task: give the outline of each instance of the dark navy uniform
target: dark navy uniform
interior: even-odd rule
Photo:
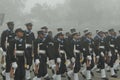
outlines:
[[[16,39],[11,40],[10,45],[8,50],[11,54],[10,55],[14,56],[11,58],[13,63],[13,61],[16,61],[18,66],[15,72],[15,78],[13,79],[18,80],[24,80],[25,76],[25,65],[24,67],[25,63],[25,43],[24,39],[16,37],[14,38]]]
[[[73,56],[71,57],[75,57],[75,62],[74,73],[78,73],[80,69],[81,65],[80,61],[80,57],[82,57],[81,53],[82,55],[82,47],[80,43],[82,43],[78,40],[73,40],[75,39],[71,40],[71,46],[72,54]]]
[[[39,66],[39,68],[37,76],[38,79],[42,77],[45,77],[47,74],[47,56],[46,51],[47,53],[47,47],[46,38],[37,38],[34,42],[34,53],[35,63],[37,59],[38,60],[40,61],[40,64],[38,64]]]
[[[34,33],[30,31],[25,31],[25,37],[26,49],[25,53],[26,59],[26,64],[30,66],[29,67],[28,70],[32,64],[32,54],[33,50],[32,46],[33,48],[33,43],[35,39]]]
[[[107,42],[106,50],[108,51],[108,55],[110,58],[110,60],[108,64],[110,66],[111,76],[112,77],[116,78],[117,77],[114,70],[114,66],[113,68],[115,62],[117,58],[118,49],[117,42],[117,38],[115,34],[114,29],[110,29],[109,31],[110,35],[106,37],[106,44]]]
[[[59,69],[56,73],[57,75],[62,74],[63,74],[67,71],[65,63],[66,61],[66,52],[65,47],[64,43],[65,45],[65,40],[63,39],[57,39],[57,41],[55,41],[55,45],[56,57],[56,63],[60,64],[59,65]],[[58,58],[62,59],[61,60],[59,63]]]
[[[94,66],[94,59],[95,55],[94,50],[95,46],[94,45],[94,40],[85,36],[84,39],[83,41],[82,39],[82,46],[83,50],[84,54],[83,52],[84,58],[84,62],[86,62],[86,73],[87,71],[86,77],[88,80],[91,79],[91,70]],[[90,32],[86,34],[87,35],[91,34],[90,33]]]
[[[109,67],[113,67],[113,65],[117,58],[117,54],[116,56],[115,52],[116,54],[116,50],[118,50],[117,42],[116,39],[117,41],[116,36],[108,36],[106,40],[108,41],[106,41],[107,43],[107,50],[111,51],[111,60],[109,65],[111,66]]]
[[[5,76],[7,77],[11,75],[9,75],[10,71],[11,61],[12,63],[11,59],[11,55],[10,54],[12,53],[8,52],[8,47],[10,43],[10,42],[15,36],[15,34],[12,30],[8,29],[4,31],[3,32],[1,35],[1,46],[3,50],[3,53],[6,53],[6,75]]]
[[[103,32],[101,31],[99,32],[98,33],[98,34],[94,39],[95,48],[95,52],[97,57],[97,62],[98,60],[97,65],[99,69],[100,67],[101,73],[101,78],[104,80],[108,80],[106,77],[105,66],[105,62],[106,48],[106,43],[104,35],[103,37]],[[101,34],[102,34],[102,36],[98,35]]]

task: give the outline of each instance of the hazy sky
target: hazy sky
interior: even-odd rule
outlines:
[[[36,4],[44,5],[45,4],[52,8],[53,8],[57,7],[58,4],[62,4],[66,1],[64,0],[25,0],[27,1],[23,0],[22,0],[25,5],[25,8],[23,10],[24,13],[30,13],[31,9],[34,7],[35,7]]]
[[[75,27],[78,31],[82,31],[85,29],[83,28],[88,28],[92,31],[96,31],[94,30],[97,29],[106,30],[110,28],[115,28],[116,30],[120,30],[120,0],[0,0],[0,13],[4,13],[5,15],[4,21],[2,26],[5,26],[0,29],[0,32],[6,28],[6,25],[5,23],[9,21],[14,21],[16,29],[18,27],[25,27],[24,24],[28,22],[32,22],[34,25],[33,31],[36,31],[41,28],[40,27],[44,26],[48,26],[50,30],[51,29],[55,29],[52,31],[56,31],[56,28],[61,27],[65,29],[63,30],[70,30],[67,28],[71,28]]]

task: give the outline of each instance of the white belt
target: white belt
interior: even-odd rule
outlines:
[[[64,50],[60,50],[59,53],[64,54],[66,52]]]
[[[30,44],[26,44],[26,48],[31,47],[33,46]]]
[[[87,49],[83,48],[83,52],[84,51]]]
[[[39,50],[38,53],[41,54],[45,54],[47,52],[44,50]]]
[[[7,48],[9,45],[9,43],[6,43]]]
[[[16,55],[21,56],[23,56],[24,52],[25,51],[19,50],[17,50],[15,51]]]
[[[102,46],[99,46],[99,48],[104,49],[106,47]]]
[[[112,44],[109,44],[111,45],[109,46],[114,48],[116,46]]]
[[[80,51],[78,50],[74,50],[74,53],[80,53]]]
[[[89,51],[92,51],[92,48],[89,48]]]

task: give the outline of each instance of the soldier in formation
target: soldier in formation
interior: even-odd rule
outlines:
[[[72,32],[66,32],[66,34],[64,34],[64,30],[62,28],[58,28],[58,32],[54,37],[51,30],[50,32],[47,26],[42,27],[38,32],[38,36],[36,38],[32,30],[33,23],[29,23],[25,24],[27,30],[22,30],[21,28],[17,28],[14,33],[14,24],[13,22],[9,22],[7,23],[8,29],[2,32],[1,37],[1,49],[2,53],[1,64],[5,65],[3,70],[2,72],[3,80],[11,80],[12,77],[15,80],[32,80],[31,74],[32,70],[33,71],[35,76],[33,80],[42,80],[44,77],[44,80],[62,80],[62,77],[66,77],[69,80],[80,80],[79,72],[81,76],[87,80],[92,80],[92,79],[94,75],[95,69],[98,69],[101,75],[100,76],[102,80],[109,80],[107,76],[106,75],[106,70],[108,71],[109,70],[111,74],[110,73],[110,77],[117,78],[117,73],[119,64],[120,46],[120,30],[118,36],[114,29],[110,29],[106,32],[100,30],[96,30],[96,36],[94,37],[91,32],[87,29],[83,30],[84,34],[82,36],[79,31],[78,33],[74,28],[70,30]],[[52,76],[47,72],[49,68],[52,72]]]

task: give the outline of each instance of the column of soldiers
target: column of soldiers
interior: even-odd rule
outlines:
[[[96,32],[96,36],[93,38],[92,34],[88,29],[84,30],[84,35],[82,36],[78,31],[77,33],[75,29],[71,29],[71,33],[67,32],[66,31],[66,36],[63,32],[63,28],[58,28],[58,33],[53,38],[52,32],[47,30],[49,29],[46,26],[42,27],[37,33],[38,35],[36,39],[32,30],[32,23],[29,23],[25,24],[27,30],[22,30],[24,29],[19,28],[14,31],[14,24],[13,22],[9,22],[7,23],[8,29],[4,31],[1,35],[1,47],[2,53],[1,64],[5,65],[3,70],[2,72],[3,80],[11,80],[11,78],[15,80],[32,80],[31,76],[31,72],[32,72],[31,68],[33,68],[34,76],[33,80],[40,80],[44,77],[44,80],[62,80],[62,77],[67,77],[68,80],[80,80],[79,76],[79,72],[85,80],[91,80],[94,75],[94,70],[97,69],[97,72],[100,72],[100,76],[102,80],[109,80],[106,75],[106,67],[108,68],[107,71],[110,71],[110,76],[114,78],[117,78],[117,72],[119,64],[120,43],[120,35],[117,36],[117,33],[113,30],[115,29],[111,29],[106,32],[105,32],[98,30]],[[52,73],[52,77],[51,78],[48,72],[48,68],[50,69]]]

